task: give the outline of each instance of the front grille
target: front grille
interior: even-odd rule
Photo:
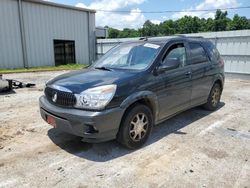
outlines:
[[[52,103],[60,106],[69,107],[73,107],[76,103],[76,98],[73,93],[57,90],[53,88],[47,87],[45,89],[45,94],[48,100]],[[56,100],[53,101],[53,97],[55,100],[55,95],[57,95]]]

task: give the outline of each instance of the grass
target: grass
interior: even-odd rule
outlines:
[[[44,67],[28,68],[9,69],[0,69],[0,73],[16,73],[29,72],[33,72],[48,71],[52,71],[69,70],[75,70],[84,68],[88,66],[89,65],[79,64],[66,64],[68,65],[52,66]]]

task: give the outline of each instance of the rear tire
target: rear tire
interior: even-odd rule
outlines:
[[[213,111],[217,109],[219,105],[222,91],[222,89],[220,85],[221,84],[215,83],[210,92],[207,103],[204,106],[204,108],[208,110]]]
[[[124,146],[130,149],[136,149],[141,147],[147,140],[151,132],[153,124],[153,116],[151,111],[150,108],[145,105],[139,104],[132,108],[124,115],[117,137],[118,142],[120,143]]]

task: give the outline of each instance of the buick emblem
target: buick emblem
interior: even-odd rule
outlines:
[[[57,93],[55,92],[52,98],[52,101],[55,103],[57,100]]]

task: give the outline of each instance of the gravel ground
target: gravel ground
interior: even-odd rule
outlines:
[[[220,109],[215,112],[208,112],[199,107],[187,111],[178,115],[155,127],[150,138],[145,147],[135,151],[126,150],[114,141],[98,144],[83,143],[79,137],[72,136],[54,129],[41,119],[39,112],[38,99],[42,94],[44,82],[50,78],[64,72],[23,73],[5,75],[5,78],[14,78],[21,81],[35,82],[37,87],[18,89],[6,95],[0,95],[0,187],[104,187],[244,187],[250,187],[250,128],[249,124],[250,118],[250,81],[235,79],[226,80]]]

